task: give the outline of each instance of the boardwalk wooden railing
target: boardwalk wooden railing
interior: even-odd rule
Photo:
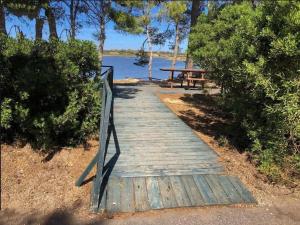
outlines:
[[[102,84],[102,102],[101,113],[100,128],[99,139],[100,145],[98,151],[96,155],[92,160],[79,178],[76,182],[76,186],[81,186],[89,173],[97,163],[96,177],[94,178],[92,192],[91,202],[91,206],[92,210],[97,211],[101,200],[101,189],[104,175],[105,157],[108,141],[107,143],[109,126],[113,121],[113,66],[101,66],[107,70],[101,74]]]

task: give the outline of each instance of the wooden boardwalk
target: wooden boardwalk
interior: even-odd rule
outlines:
[[[218,155],[205,143],[182,121],[165,106],[155,94],[156,86],[152,85],[142,85],[138,86],[119,86],[115,87],[114,112],[114,125],[110,133],[109,141],[106,158],[106,184],[100,206],[108,212],[124,212],[143,211],[154,209],[222,204],[254,203],[255,201],[251,194],[237,178],[225,175],[222,165],[218,161]]]

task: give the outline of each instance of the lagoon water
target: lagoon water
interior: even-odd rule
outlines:
[[[136,58],[133,56],[104,56],[103,62],[103,66],[104,65],[114,66],[114,79],[136,78],[143,79],[148,79],[148,65],[142,66],[138,66],[134,64]],[[164,71],[160,71],[160,68],[170,68],[171,66],[171,60],[167,60],[169,59],[155,57],[154,59],[153,57],[152,73],[152,77],[158,79],[167,79],[169,75],[169,72]],[[176,63],[176,67],[180,68],[184,68],[186,62],[182,61],[177,61]]]

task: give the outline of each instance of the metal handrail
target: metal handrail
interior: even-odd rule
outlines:
[[[92,207],[96,209],[96,207],[97,209],[99,204],[100,190],[103,179],[104,166],[105,158],[105,153],[107,146],[108,127],[110,122],[112,121],[112,101],[113,103],[112,89],[113,81],[112,83],[113,77],[113,69],[111,66],[105,73],[102,77],[103,82],[102,95],[102,108],[101,112],[100,131],[99,140],[100,144],[98,153],[99,155],[97,166],[96,178],[95,179],[93,190]]]
[[[76,182],[76,186],[81,186],[84,180],[96,163],[97,166],[96,176],[93,183],[93,189],[91,201],[91,205],[93,210],[97,210],[99,206],[100,200],[101,202],[100,195],[100,189],[102,184],[104,172],[105,158],[105,153],[107,148],[108,142],[107,143],[109,125],[111,125],[113,121],[113,66],[101,66],[108,69],[100,75],[102,82],[102,98],[101,115],[99,137],[99,147],[98,151],[96,155],[90,163]]]

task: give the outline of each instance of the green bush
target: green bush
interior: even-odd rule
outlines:
[[[49,42],[41,41],[33,41],[22,38],[16,39],[0,36],[1,50],[0,58],[1,62],[1,132],[2,141],[12,141],[19,139],[29,142],[36,148],[46,149],[68,145],[75,145],[83,142],[97,130],[98,125],[101,100],[99,94],[99,83],[94,79],[98,74],[99,67],[97,51],[95,45],[90,42],[74,40],[67,42],[53,41]]]
[[[300,141],[300,15],[300,3],[296,1],[262,1],[255,9],[248,1],[240,4],[230,4],[219,10],[214,18],[201,15],[191,38],[194,60],[203,67],[214,72],[211,76],[222,88],[222,99],[224,106],[231,114],[235,122],[239,123],[247,135],[248,149],[255,154],[259,162],[259,169],[276,180],[281,172],[283,167],[287,166],[286,161],[299,163]],[[300,175],[300,170],[299,166],[292,171],[293,175]]]

